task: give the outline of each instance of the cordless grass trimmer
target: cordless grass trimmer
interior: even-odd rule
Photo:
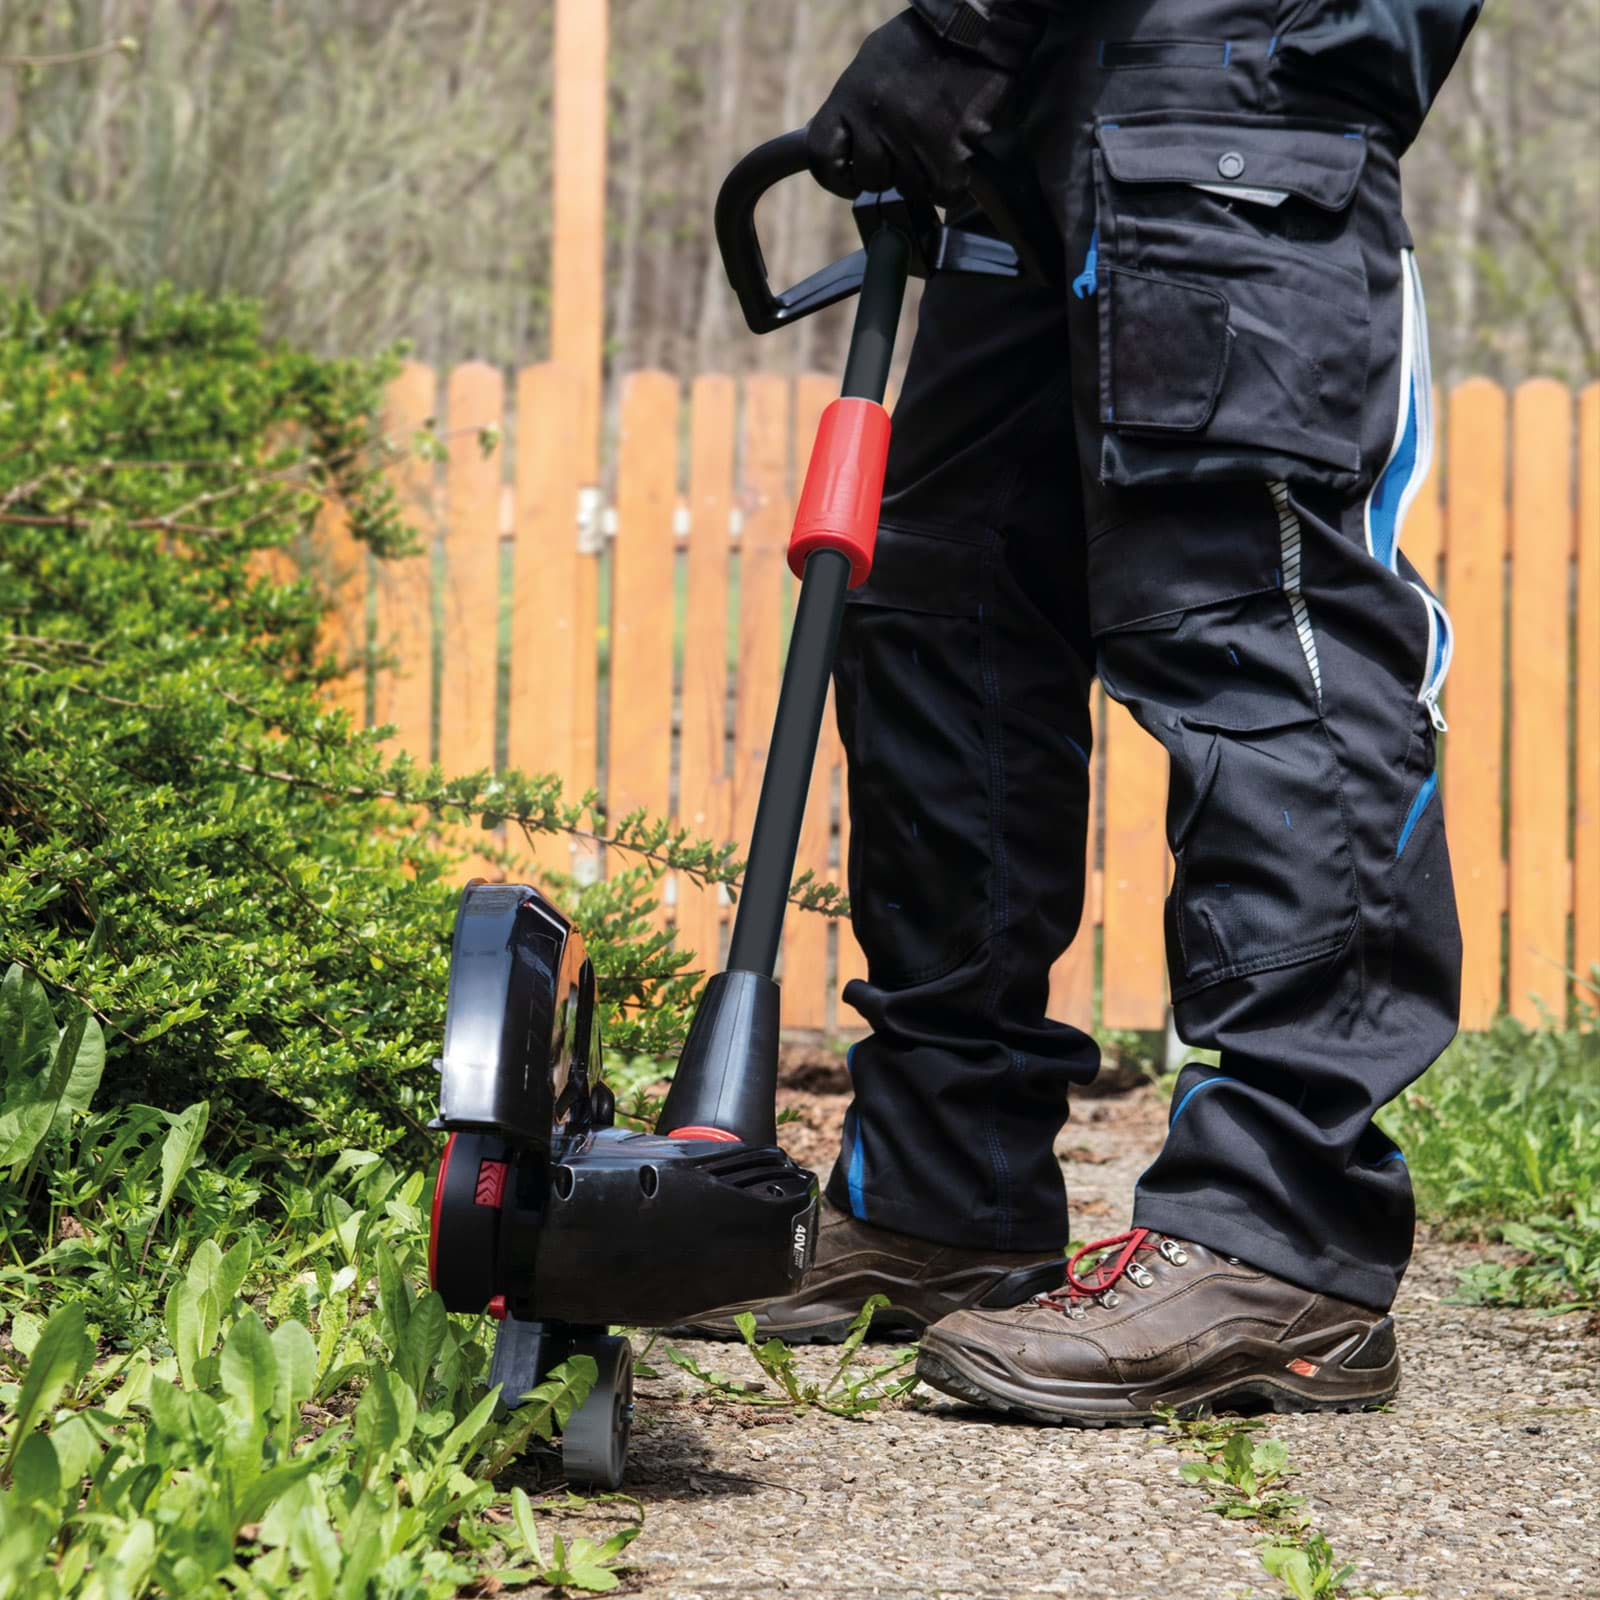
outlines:
[[[611,1325],[661,1326],[686,1321],[710,1309],[787,1294],[805,1274],[815,1245],[817,1181],[776,1146],[779,987],[773,976],[845,596],[870,574],[890,429],[883,401],[907,276],[951,272],[1050,276],[1051,232],[1028,197],[1020,207],[1002,185],[1004,159],[986,161],[980,197],[992,222],[1034,248],[944,226],[933,207],[889,191],[854,202],[862,248],[779,295],[770,290],[755,228],[755,204],[776,182],[806,170],[804,130],[773,139],[738,162],[719,193],[714,223],[724,264],[752,332],[765,333],[859,294],[841,394],[823,414],[796,516],[788,561],[802,582],[726,969],[708,980],[654,1133],[614,1127],[614,1097],[602,1081],[594,973],[578,930],[533,886],[474,882],[464,891],[455,923],[437,1127],[449,1132],[436,1183],[430,1241],[430,1277],[450,1310],[500,1319],[489,1379],[513,1407],[567,1356],[592,1356],[599,1380],[561,1432],[566,1477],[614,1489],[623,1475],[632,1409],[631,1347]]]

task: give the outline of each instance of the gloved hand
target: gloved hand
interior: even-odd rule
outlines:
[[[965,192],[971,153],[1003,116],[1016,74],[958,47],[946,44],[915,12],[908,10],[871,33],[808,126],[807,145],[810,169],[818,184],[843,198],[894,188],[947,205]]]

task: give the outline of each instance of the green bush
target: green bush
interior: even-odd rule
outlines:
[[[431,1116],[463,826],[583,827],[631,845],[634,866],[571,896],[600,971],[608,1042],[617,1053],[668,1055],[680,1036],[696,975],[647,918],[662,864],[731,881],[739,863],[638,815],[608,825],[594,807],[564,802],[555,779],[483,773],[449,782],[384,754],[381,730],[359,731],[318,692],[342,665],[319,653],[324,600],[313,577],[274,578],[273,551],[307,556],[314,517],[327,498],[343,502],[357,535],[384,552],[405,542],[382,469],[397,448],[370,435],[389,364],[323,361],[261,340],[250,305],[101,290],[45,315],[24,299],[0,303],[0,735],[0,954],[89,1005],[105,1034],[107,1099],[136,1099],[171,1110],[209,1099],[214,1142],[300,1154],[389,1146]]]

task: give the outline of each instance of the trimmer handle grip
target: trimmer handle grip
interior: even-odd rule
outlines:
[[[857,251],[782,292],[773,293],[755,224],[755,210],[762,196],[782,180],[807,172],[806,131],[803,127],[768,140],[738,160],[719,189],[714,212],[715,233],[725,270],[750,330],[762,334],[852,296],[860,289],[865,265],[865,251]]]
[[[861,195],[853,204],[864,243],[881,225],[899,227],[913,243],[909,275],[925,277],[953,271],[1061,282],[1061,244],[1025,162],[1009,160],[1003,145],[981,151],[973,163],[972,193],[1004,238],[948,227],[931,203],[893,191]],[[808,171],[805,128],[777,136],[748,153],[732,168],[719,191],[714,212],[715,232],[725,269],[749,328],[758,335],[800,319],[858,293],[865,273],[866,250],[855,251],[779,293],[772,290],[755,223],[755,208],[764,194],[783,180]]]

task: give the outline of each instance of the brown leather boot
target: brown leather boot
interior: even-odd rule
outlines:
[[[1065,1285],[1010,1310],[963,1309],[927,1329],[916,1368],[924,1383],[960,1399],[1035,1422],[1089,1426],[1152,1421],[1158,1407],[1173,1406],[1182,1414],[1249,1405],[1279,1411],[1344,1411],[1385,1403],[1399,1388],[1400,1366],[1392,1318],[1380,1312],[1293,1285],[1197,1245],[1138,1228],[1080,1251],[1068,1266]],[[1106,1252],[1086,1279],[1073,1270],[1085,1254],[1102,1248]]]
[[[842,1342],[865,1301],[874,1294],[886,1295],[891,1303],[874,1315],[871,1335],[919,1335],[928,1324],[968,1306],[1012,1307],[1061,1282],[1065,1253],[1001,1253],[953,1248],[862,1223],[823,1200],[814,1261],[800,1290],[786,1297],[752,1309],[762,1337],[778,1336],[791,1343]],[[740,1338],[732,1318],[739,1306],[713,1312],[680,1331],[687,1336],[720,1340]]]

